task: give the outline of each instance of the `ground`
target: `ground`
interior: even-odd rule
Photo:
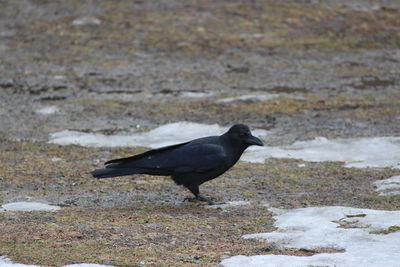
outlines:
[[[107,160],[140,152],[147,148],[86,148],[72,145],[62,146],[47,143],[49,134],[67,129],[108,134],[147,130],[169,122],[189,121],[227,126],[239,122],[270,131],[265,144],[281,145],[322,136],[329,138],[369,136],[400,136],[400,6],[397,1],[205,1],[69,1],[2,1],[0,12],[0,152],[0,204],[22,200],[39,200],[62,206],[59,212],[14,212],[0,213],[0,254],[20,263],[56,266],[81,262],[89,262],[115,265],[200,266],[216,266],[223,257],[275,253],[295,255],[309,255],[314,252],[291,250],[276,251],[267,243],[243,239],[242,235],[274,230],[272,215],[265,206],[290,208],[333,205],[392,210],[400,209],[400,196],[379,196],[371,182],[400,174],[400,170],[385,168],[345,168],[341,162],[310,163],[291,159],[269,159],[263,164],[238,163],[231,171],[201,187],[202,192],[221,201],[248,201],[247,205],[213,208],[183,201],[190,193],[163,177],[137,176],[103,180],[90,179],[89,172]],[[279,94],[277,98],[222,103],[218,100],[230,96]],[[54,114],[40,114],[39,109],[55,105],[59,110]],[[79,25],[83,17],[91,18]]]

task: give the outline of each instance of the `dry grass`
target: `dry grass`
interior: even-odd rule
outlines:
[[[18,262],[53,266],[81,262],[91,262],[118,265],[132,265],[144,262],[149,265],[164,266],[213,266],[219,262],[221,257],[241,254],[250,255],[265,253],[300,255],[311,255],[315,253],[337,251],[304,251],[287,249],[280,251],[268,249],[268,244],[241,238],[244,234],[272,231],[274,221],[265,204],[277,207],[299,207],[329,205],[339,205],[385,209],[399,209],[399,197],[379,197],[374,190],[371,181],[396,175],[398,171],[387,169],[344,169],[340,163],[307,163],[305,168],[298,168],[299,160],[272,159],[263,164],[240,163],[231,171],[221,177],[202,186],[202,191],[221,200],[250,200],[248,205],[219,209],[213,209],[182,201],[188,193],[165,178],[137,176],[134,180],[127,178],[96,180],[89,178],[88,172],[98,155],[110,151],[109,157],[137,152],[143,149],[92,149],[73,146],[59,146],[36,142],[14,142],[6,141],[1,144],[0,169],[2,176],[1,192],[8,192],[2,199],[29,196],[35,199],[42,199],[68,206],[57,212],[12,212],[0,213],[0,239],[1,253]],[[52,162],[51,157],[61,157],[62,161]]]

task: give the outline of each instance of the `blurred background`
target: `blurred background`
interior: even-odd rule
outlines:
[[[177,1],[66,1],[22,0],[18,1],[1,1],[0,18],[0,40],[1,134],[7,136],[45,140],[49,132],[65,129],[106,132],[125,131],[137,126],[150,129],[164,123],[184,120],[205,123],[218,123],[228,126],[236,122],[246,123],[253,127],[275,130],[277,134],[272,137],[278,143],[310,138],[321,135],[329,137],[350,136],[388,135],[398,133],[399,55],[400,36],[399,3],[395,1]],[[54,116],[43,116],[34,111],[50,107],[56,110]],[[224,98],[234,98],[225,103]]]

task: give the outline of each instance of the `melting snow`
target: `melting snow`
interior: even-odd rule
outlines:
[[[44,107],[35,111],[36,114],[43,115],[48,115],[53,114],[59,112],[59,110],[57,106],[47,106],[49,107]]]
[[[37,265],[30,265],[22,264],[12,263],[12,261],[7,258],[0,256],[0,267],[40,267]],[[65,267],[111,267],[107,265],[93,264],[82,263],[80,264],[75,264],[62,266]]]
[[[279,97],[279,94],[266,94],[262,95],[244,95],[237,97],[226,98],[218,100],[217,103],[223,104],[235,102],[260,102],[275,98]]]
[[[262,163],[267,158],[273,157],[278,158],[292,158],[301,159],[307,161],[344,161],[346,167],[389,167],[400,168],[400,137],[384,137],[354,138],[329,140],[323,137],[318,137],[313,140],[307,141],[298,141],[289,146],[279,147],[250,147],[247,152],[243,155],[242,160],[255,163]]]
[[[182,92],[180,95],[181,97],[186,98],[204,98],[212,96],[214,94],[211,92],[194,92],[189,91],[185,92]]]
[[[134,146],[142,146],[154,148],[170,145],[187,141],[197,138],[213,135],[219,135],[227,131],[227,127],[221,127],[216,124],[210,125],[187,122],[177,122],[164,125],[147,132],[135,133],[131,135],[108,135],[88,133],[67,130],[51,134],[50,137],[50,143],[53,143],[62,145],[75,144],[84,146],[103,147]],[[267,131],[261,130],[252,131],[254,135],[260,134],[265,135]]]
[[[0,211],[0,212],[5,211],[55,211],[60,209],[60,207],[58,206],[50,205],[42,203],[34,202],[15,202],[13,203],[8,203],[1,206]]]
[[[12,263],[11,260],[8,259],[2,256],[0,256],[0,267],[39,267],[36,265],[32,265],[18,264]]]
[[[86,17],[82,17],[74,19],[71,24],[75,26],[90,25],[97,25],[101,24],[101,20],[95,17],[88,16]]]
[[[339,139],[329,140],[323,137],[318,137],[313,140],[305,141],[298,141],[290,145],[281,147],[266,146],[264,147],[257,147],[253,146],[246,150],[241,160],[256,163],[263,163],[266,158],[291,158],[302,159],[306,161],[344,161],[346,167],[387,167],[400,168],[400,137],[380,137],[358,138]],[[215,135],[219,135],[227,131],[228,127],[222,127],[216,124],[211,125],[187,122],[177,122],[161,126],[147,132],[134,133],[130,135],[107,135],[66,130],[51,134],[48,142],[63,145],[74,144],[79,145],[97,147],[142,146],[154,148],[175,144],[206,136]],[[268,132],[260,129],[256,129],[252,131],[254,135],[262,138],[267,136]]]
[[[400,195],[400,176],[395,176],[387,179],[374,181],[376,182],[373,183],[377,186],[376,191],[380,191],[380,194],[378,195],[387,196],[396,195]]]
[[[310,256],[268,255],[248,256],[236,256],[223,260],[221,264],[228,267],[253,266],[340,266],[399,266],[400,258],[399,244],[400,240],[400,231],[387,234],[374,234],[370,232],[387,230],[391,226],[400,226],[400,211],[390,211],[363,209],[344,207],[318,207],[316,208],[306,208],[290,210],[272,209],[277,215],[275,225],[278,229],[276,232],[247,235],[243,237],[260,239],[290,248],[314,249],[318,248],[345,249],[344,253],[323,253]],[[341,228],[340,225],[352,226],[350,228]]]

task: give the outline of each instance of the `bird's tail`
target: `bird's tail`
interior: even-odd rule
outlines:
[[[102,169],[98,169],[91,172],[92,176],[96,178],[109,178],[119,176],[125,176],[134,174],[138,174],[143,173],[143,170],[139,168],[104,168]]]

